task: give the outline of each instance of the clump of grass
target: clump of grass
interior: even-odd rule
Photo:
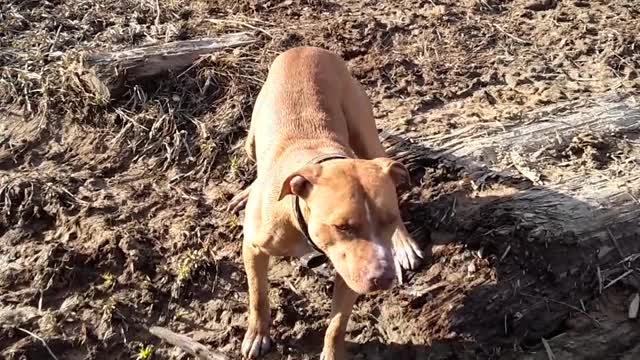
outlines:
[[[194,281],[200,271],[204,269],[210,265],[210,261],[206,257],[203,250],[196,250],[194,251],[188,251],[180,261],[176,271],[176,278],[174,283],[172,286],[172,297],[178,299],[183,295],[185,289],[190,283]]]
[[[200,256],[199,255],[199,251],[192,252],[188,252],[186,256],[182,261],[178,269],[177,274],[177,278],[176,280],[180,283],[185,283],[192,279],[193,274],[198,266]]]
[[[61,208],[70,208],[76,205],[76,198],[69,194],[72,193],[61,184],[65,179],[54,179],[43,176],[38,177],[38,173],[28,174],[15,172],[15,173],[4,174],[0,179],[0,228],[24,223],[34,218],[41,218],[52,215],[53,212]]]

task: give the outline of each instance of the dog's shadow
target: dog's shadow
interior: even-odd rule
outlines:
[[[493,172],[482,163],[436,155],[431,148],[387,135],[387,141],[392,143],[389,153],[407,164],[416,187],[402,201],[403,214],[416,240],[424,247],[432,250],[433,256],[420,271],[411,275],[407,284],[384,299],[381,306],[390,301],[394,307],[401,307],[398,318],[375,314],[379,320],[375,326],[386,328],[381,340],[350,344],[349,351],[356,359],[494,359],[506,351],[538,349],[542,338],[549,338],[566,331],[568,318],[589,309],[589,300],[593,298],[598,287],[597,269],[620,259],[619,254],[637,253],[639,245],[633,239],[640,231],[640,225],[628,214],[640,214],[638,205],[630,202],[621,207],[599,208],[546,186],[535,186],[527,179],[514,175]],[[616,237],[615,248],[609,241],[608,236]]]
[[[347,347],[352,354],[355,354],[354,359],[446,359],[451,358],[455,353],[450,341],[439,341],[435,342],[430,345],[415,345],[392,343],[384,343],[377,341],[373,341],[362,344],[352,343],[348,343]]]

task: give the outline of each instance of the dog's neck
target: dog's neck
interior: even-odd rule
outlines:
[[[302,146],[298,146],[284,150],[281,157],[281,161],[287,164],[287,167],[290,172],[296,171],[306,165],[314,163],[314,160],[321,160],[323,156],[329,155],[342,156],[346,158],[356,158],[356,157],[352,149],[337,142],[331,141],[324,141],[319,139],[317,140],[312,140]]]
[[[299,232],[303,239],[307,243],[309,251],[301,256],[301,261],[304,266],[311,268],[319,266],[327,262],[328,259],[322,250],[315,243],[308,231],[309,209],[304,200],[296,196],[290,196],[291,200],[284,200],[289,202],[289,210],[292,223]],[[337,144],[328,146],[305,149],[295,149],[298,151],[288,153],[289,158],[287,162],[291,170],[283,173],[289,174],[305,166],[309,165],[325,163],[333,160],[351,158],[355,158],[355,155],[351,149]]]
[[[301,204],[302,200],[298,195],[292,198],[292,208],[297,227],[301,231],[305,238],[305,239],[313,250],[312,253],[302,262],[309,267],[316,267],[327,261],[324,251],[317,246],[308,231],[308,222],[309,210],[307,206],[302,207]],[[340,153],[330,153],[319,155],[311,159],[307,164],[312,165],[319,164],[334,160],[349,158],[345,155]]]

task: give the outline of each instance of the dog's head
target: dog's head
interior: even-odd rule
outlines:
[[[280,200],[287,195],[296,195],[302,199],[301,206],[306,214],[309,232],[314,243],[328,255],[336,270],[353,290],[361,294],[390,288],[396,278],[396,270],[393,257],[392,236],[401,220],[398,204],[397,189],[409,182],[408,170],[401,163],[385,158],[379,158],[372,160],[347,159],[306,166],[287,177],[282,186]]]

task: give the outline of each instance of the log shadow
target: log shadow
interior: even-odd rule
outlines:
[[[440,156],[431,148],[386,134],[390,155],[408,164],[415,188],[401,200],[404,217],[417,241],[432,252],[432,259],[400,289],[382,297],[376,326],[387,344],[374,341],[351,345],[350,352],[360,359],[495,359],[507,352],[514,353],[540,348],[541,338],[548,339],[566,331],[575,316],[584,317],[602,284],[618,277],[624,268],[615,266],[623,257],[640,251],[637,239],[640,234],[640,205],[633,201],[614,201],[602,206],[581,200],[552,186],[536,186],[526,179],[513,174],[493,172],[484,164],[450,156]],[[625,280],[638,284],[639,277],[630,276]],[[397,319],[389,315],[395,307]]]

